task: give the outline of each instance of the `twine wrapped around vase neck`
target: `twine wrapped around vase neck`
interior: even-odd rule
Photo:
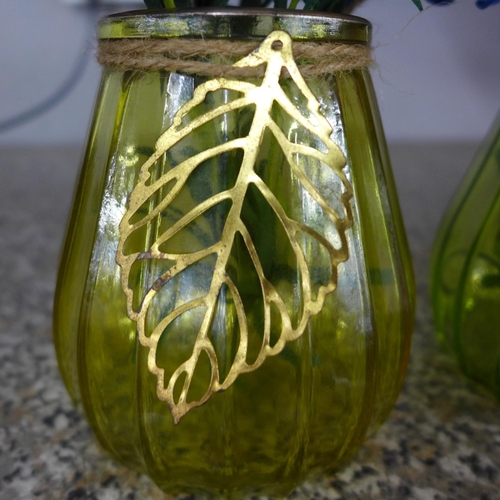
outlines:
[[[120,70],[161,70],[193,75],[238,78],[260,77],[264,75],[265,66],[249,67],[232,67],[234,61],[251,53],[260,45],[261,41],[252,41],[182,38],[172,38],[170,39],[118,39],[100,40],[97,57],[99,64]],[[312,77],[329,74],[340,71],[348,71],[373,65],[370,47],[365,45],[333,42],[297,42],[293,42],[293,55],[303,77]]]

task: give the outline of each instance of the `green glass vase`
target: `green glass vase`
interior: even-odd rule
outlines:
[[[432,296],[435,324],[440,342],[456,356],[464,373],[472,379],[484,385],[500,396],[500,159],[500,114],[453,200],[443,220],[434,245],[432,267]]]
[[[261,494],[283,496],[313,473],[334,472],[352,457],[364,439],[386,419],[401,389],[408,359],[415,298],[412,268],[384,138],[368,69],[364,67],[301,78],[291,48],[298,43],[338,43],[348,50],[365,50],[369,37],[369,24],[360,18],[279,11],[190,11],[135,12],[102,20],[98,35],[115,51],[126,46],[126,65],[147,64],[149,68],[121,67],[123,61],[105,66],[87,150],[77,187],[62,256],[55,303],[55,343],[62,376],[75,403],[82,408],[101,445],[117,460],[149,475],[163,491],[230,497]],[[150,62],[159,41],[180,40],[176,52],[194,40],[255,43],[248,56],[234,57],[236,77],[204,76],[152,67],[165,61]],[[137,64],[125,42],[141,51],[148,42],[155,44]],[[195,62],[228,65],[214,49],[212,55],[194,58]],[[260,75],[250,68],[265,67]]]

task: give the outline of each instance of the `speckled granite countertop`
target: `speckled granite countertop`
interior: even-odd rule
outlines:
[[[156,489],[150,480],[115,463],[100,450],[83,418],[73,409],[59,376],[51,338],[51,310],[58,255],[80,154],[77,148],[60,149],[2,149],[0,153],[0,500],[37,499],[147,500],[168,498]],[[337,476],[305,484],[294,492],[290,498],[363,499],[472,499],[491,500],[500,499],[500,405],[485,391],[462,377],[454,363],[438,350],[433,333],[427,287],[428,255],[435,229],[446,204],[475,152],[475,144],[396,144],[391,147],[392,158],[418,279],[419,301],[411,361],[405,387],[389,420],[360,450],[355,460]]]

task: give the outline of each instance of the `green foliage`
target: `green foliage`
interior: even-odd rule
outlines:
[[[348,4],[353,3],[348,0],[304,0],[304,10],[326,11],[331,12],[344,12]]]
[[[145,3],[148,8],[153,9],[161,8],[165,8],[165,5],[162,0],[144,0]]]
[[[421,0],[412,0],[413,2],[417,7],[421,12],[423,10],[423,6],[422,5]]]
[[[144,0],[147,7],[152,9],[165,8],[179,8],[202,7],[224,7],[228,5],[228,0]],[[304,0],[304,10],[342,13],[346,13],[363,0]],[[240,0],[239,7],[245,8],[262,7],[269,7],[281,9],[296,9],[300,0]],[[421,0],[411,0],[419,10],[423,10]]]

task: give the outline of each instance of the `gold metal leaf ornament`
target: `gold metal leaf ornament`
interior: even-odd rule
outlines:
[[[129,206],[120,224],[120,239],[116,260],[121,269],[121,284],[127,300],[127,316],[136,323],[139,343],[148,350],[148,371],[157,377],[157,397],[168,404],[175,424],[192,409],[207,402],[214,393],[228,389],[240,375],[258,369],[269,357],[277,355],[303,334],[311,317],[321,313],[326,298],[337,286],[337,267],[349,257],[346,232],[352,225],[351,199],[352,188],[344,173],[345,157],[331,137],[332,127],[320,111],[320,104],[302,77],[293,58],[291,37],[283,31],[275,31],[266,38],[258,49],[233,65],[241,68],[265,65],[265,73],[260,82],[215,78],[197,86],[191,99],[178,110],[171,125],[158,139],[154,152],[141,168],[139,178],[129,198]],[[270,141],[286,165],[299,193],[332,230],[326,234],[296,216],[283,199],[265,181],[262,172],[276,167],[263,151],[264,141]],[[298,277],[290,293],[301,302],[292,312],[279,280],[270,277],[259,250],[266,237],[272,238],[277,230],[285,239],[294,263],[289,266]],[[169,350],[168,342],[161,340],[173,326],[196,312],[200,323],[189,320],[192,341],[184,360],[170,370],[168,377],[160,353]],[[233,322],[238,332],[228,366],[222,369],[212,332],[217,317],[230,301]],[[234,269],[241,265],[235,255],[242,255],[256,286],[261,314],[259,349],[250,358],[249,347],[253,329],[245,287],[251,278],[236,279]],[[230,114],[239,128],[232,139],[217,144],[216,134],[207,147],[196,150],[185,146],[191,137],[209,124],[228,122]],[[337,180],[337,203],[333,204],[303,166],[303,157],[325,169]],[[200,172],[213,164],[212,179],[219,175],[222,163],[230,171],[231,181],[203,196],[204,179]],[[328,272],[319,285],[313,286],[314,264],[307,257],[305,239],[325,256]],[[251,223],[244,215],[246,203],[256,203],[256,199],[275,220],[276,231],[269,231],[266,219]],[[189,273],[197,291],[178,285],[178,290],[183,299],[173,300],[171,289],[161,306],[154,305],[160,294]],[[192,390],[193,377],[202,357],[210,369],[203,392]],[[275,119],[277,110],[303,132],[286,135]],[[301,99],[301,106],[284,91],[282,75],[287,72],[289,81]],[[146,234],[148,243],[141,251],[130,250],[131,243],[138,234]],[[233,97],[219,99],[218,104],[205,112],[198,111],[215,94]],[[134,269],[139,266],[150,265],[139,287]],[[211,238],[204,238],[210,231],[210,220],[217,229]],[[210,261],[209,274],[197,266]],[[227,154],[234,154],[237,161],[227,162]],[[241,114],[250,108],[245,124]],[[138,288],[143,290],[141,297],[135,297]],[[265,234],[255,235],[256,226]]]

